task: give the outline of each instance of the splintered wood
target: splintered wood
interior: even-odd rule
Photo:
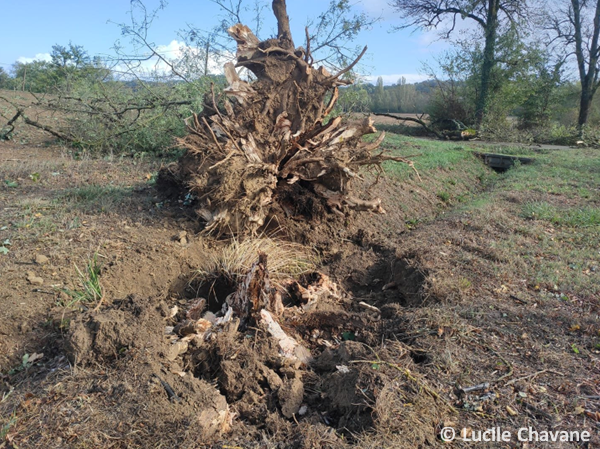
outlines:
[[[273,216],[286,208],[278,203],[284,190],[296,184],[295,195],[312,195],[324,204],[330,212],[343,215],[350,209],[384,213],[380,200],[352,194],[352,180],[360,178],[361,166],[379,169],[382,161],[391,160],[411,163],[402,158],[390,156],[376,151],[384,137],[383,133],[373,142],[364,142],[362,136],[377,132],[370,118],[346,123],[339,117],[329,117],[339,96],[338,87],[352,82],[341,78],[357,61],[333,76],[323,67],[313,68],[311,52],[301,48],[294,48],[284,1],[276,0],[272,6],[278,22],[279,37],[260,42],[247,26],[238,23],[227,31],[237,43],[237,64],[227,63],[224,71],[229,86],[218,96],[214,90],[205,95],[203,111],[187,120],[189,134],[178,142],[187,151],[176,166],[163,171],[163,175],[183,186],[198,200],[198,216],[205,221],[207,232],[234,234],[252,232],[259,229]],[[237,69],[244,67],[257,78],[250,83],[240,78]]]

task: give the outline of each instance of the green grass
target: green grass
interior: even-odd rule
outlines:
[[[59,304],[66,307],[72,307],[79,303],[89,303],[100,302],[103,297],[103,289],[100,280],[101,266],[98,261],[99,253],[95,253],[93,257],[88,262],[84,271],[82,272],[76,264],[75,268],[77,272],[81,289],[72,290],[68,289],[63,289],[63,292],[67,294],[71,299],[70,302]]]
[[[527,278],[529,286],[542,286],[551,291],[557,290],[568,299],[576,296],[597,297],[600,293],[600,285],[595,281],[600,265],[600,213],[598,187],[600,183],[600,152],[582,148],[565,150],[552,150],[535,156],[536,161],[532,164],[519,166],[508,171],[497,180],[492,191],[482,194],[477,201],[465,206],[473,216],[479,216],[479,222],[510,232],[510,236],[494,243],[498,250],[507,256],[509,263],[495,268],[500,277]],[[520,199],[520,204],[505,201],[508,196]]]
[[[451,198],[451,194],[445,191],[441,191],[437,193],[437,197],[442,201],[445,203],[449,203]]]
[[[9,432],[12,426],[16,424],[17,420],[15,411],[13,413],[9,419],[0,427],[0,441],[5,441],[5,439]]]
[[[479,172],[483,175],[486,170],[467,147],[455,142],[446,142],[431,140],[417,139],[390,133],[387,133],[381,148],[389,150],[392,155],[408,157],[414,162],[416,168],[422,176],[425,173],[443,169],[451,172],[461,166],[466,167],[473,171]],[[415,173],[406,164],[394,162],[385,162],[384,167],[386,172],[400,179],[405,179]]]
[[[536,155],[534,163],[520,166],[517,170],[509,170],[504,177],[505,182],[503,187],[505,190],[538,192],[556,195],[564,195],[569,198],[598,198],[597,188],[600,177],[600,154],[597,150],[581,148],[583,149],[555,150]]]
[[[600,208],[587,206],[586,207],[572,208],[554,206],[546,202],[533,202],[523,205],[522,212],[526,218],[538,220],[544,220],[558,226],[583,227],[596,226],[600,226]]]

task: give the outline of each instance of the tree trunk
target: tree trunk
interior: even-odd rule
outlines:
[[[571,0],[571,4],[573,9],[573,20],[575,44],[575,50],[579,72],[582,92],[580,98],[580,104],[578,120],[578,127],[580,138],[584,138],[584,129],[587,123],[593,98],[600,82],[598,79],[598,66],[600,47],[599,43],[600,33],[600,0],[597,0],[593,24],[593,30],[591,38],[589,60],[587,61],[584,53],[583,22],[581,15],[583,4],[578,0]],[[588,66],[586,72],[586,61]]]
[[[486,21],[486,26],[484,27],[485,39],[481,77],[481,89],[476,108],[476,123],[478,128],[481,127],[486,110],[488,106],[490,91],[491,74],[496,62],[495,59],[495,53],[497,37],[499,0],[489,0],[489,4]]]
[[[589,85],[582,85],[582,90],[580,98],[580,105],[578,119],[578,128],[581,139],[582,137],[583,139],[584,129],[587,123],[591,106],[592,100],[592,93]]]
[[[405,160],[374,152],[383,140],[383,134],[372,143],[364,142],[362,136],[376,131],[370,118],[345,124],[340,117],[328,118],[338,98],[338,86],[350,83],[339,78],[356,63],[332,76],[324,67],[315,69],[302,48],[294,49],[284,0],[273,0],[273,10],[278,22],[278,38],[260,42],[247,26],[240,24],[234,25],[227,31],[237,43],[237,64],[226,63],[225,74],[229,85],[218,98],[213,90],[205,97],[203,111],[187,120],[189,135],[180,140],[180,145],[187,150],[179,163],[162,171],[159,178],[172,184],[174,180],[197,200],[197,214],[206,224],[206,231],[224,234],[255,232],[271,221],[275,223],[297,216],[312,219],[326,211],[343,215],[349,209],[383,212],[380,199],[365,199],[352,195],[352,181],[360,176],[361,166],[377,166],[385,160]],[[235,68],[244,67],[256,76],[255,82],[247,83],[240,78]]]
[[[287,9],[286,5],[285,0],[273,0],[272,7],[275,16],[277,20],[278,26],[278,38],[281,43],[283,48],[290,49],[294,49],[294,45],[290,28],[289,22],[289,18],[287,14]]]

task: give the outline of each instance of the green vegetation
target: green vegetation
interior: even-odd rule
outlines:
[[[534,156],[536,160],[534,164],[524,165],[517,170],[511,170],[505,175],[507,183],[499,188],[514,190],[522,192],[534,192],[555,195],[563,195],[569,198],[590,198],[591,193],[597,189],[598,179],[600,172],[600,154],[592,149],[578,149],[574,150],[551,151],[541,152]],[[519,149],[515,151],[529,156],[533,153]]]
[[[16,424],[17,420],[16,416],[16,412],[13,412],[13,413],[10,417],[0,428],[0,441],[4,441],[9,432],[11,428],[12,427]]]
[[[413,161],[417,170],[422,175],[432,172],[436,172],[436,176],[441,175],[438,170],[452,171],[461,166],[484,177],[489,173],[466,146],[454,143],[429,140],[417,140],[413,138],[392,133],[387,133],[382,147],[390,151],[395,155],[406,157]],[[406,164],[394,162],[386,162],[383,167],[387,172],[403,179],[411,176],[415,173]]]
[[[600,268],[600,209],[597,204],[597,187],[600,182],[600,156],[595,150],[587,149],[557,150],[538,153],[533,164],[519,166],[496,178],[490,190],[477,196],[475,200],[464,204],[456,212],[467,215],[469,221],[487,229],[494,228],[506,231],[505,237],[491,240],[489,245],[505,259],[505,263],[497,265],[498,276],[525,280],[534,288],[543,288],[567,299],[575,297],[597,297],[600,293],[600,286],[595,280],[596,273]],[[512,154],[528,153],[519,148],[513,148]]]
[[[499,279],[522,280],[534,291],[542,290],[565,300],[599,297],[600,286],[595,280],[600,267],[600,209],[598,205],[597,187],[600,183],[600,155],[597,150],[586,148],[563,150],[538,150],[515,146],[504,146],[493,151],[501,153],[535,158],[532,164],[518,165],[502,174],[497,174],[486,168],[481,161],[473,155],[474,151],[489,151],[489,148],[468,147],[449,142],[428,141],[389,134],[382,145],[399,155],[410,155],[423,181],[418,181],[415,174],[406,164],[390,163],[385,165],[386,172],[410,186],[414,185],[431,193],[420,193],[418,201],[422,202],[434,196],[447,215],[481,234],[481,247],[493,254],[490,265]],[[388,204],[388,208],[399,207],[409,215],[405,225],[411,230],[434,224],[431,220],[412,217],[402,204]],[[456,279],[458,289],[464,291],[475,282],[475,278]],[[474,177],[482,180],[478,187],[471,184]],[[463,263],[470,264],[470,259],[465,256]]]
[[[594,207],[572,208],[555,206],[546,202],[531,202],[523,206],[523,215],[527,218],[538,220],[544,220],[558,226],[582,227],[595,226],[600,226],[600,208]]]
[[[433,4],[419,0],[395,0],[392,5],[407,27],[435,27],[436,20],[428,25],[428,21],[438,13],[468,20],[476,18],[476,29],[466,36],[446,35],[453,43],[452,50],[441,56],[435,65],[423,67],[429,80],[411,84],[402,76],[394,85],[384,86],[381,76],[374,84],[361,83],[341,88],[339,100],[333,113],[372,112],[428,114],[434,127],[443,129],[449,119],[461,121],[487,139],[515,142],[573,144],[583,136],[581,104],[586,97],[585,142],[590,145],[600,145],[600,97],[594,95],[594,86],[576,80],[554,48],[531,43],[541,25],[532,21],[533,30],[526,29],[514,18],[531,12],[520,3],[507,2],[508,10],[496,9],[496,17],[484,15],[487,5],[478,0],[470,11],[462,2],[449,1],[453,8],[436,12]],[[116,62],[123,57],[126,74],[110,70],[106,61],[90,56],[81,45],[53,45],[50,61],[16,62],[10,71],[0,70],[0,88],[47,94],[35,98],[36,107],[63,118],[59,121],[37,121],[28,116],[27,105],[4,99],[9,105],[0,105],[0,115],[8,121],[21,109],[21,120],[45,130],[78,150],[96,154],[130,154],[149,153],[165,155],[174,151],[176,139],[187,134],[185,120],[202,111],[202,99],[214,89],[215,102],[219,103],[219,93],[226,83],[224,76],[209,75],[209,59],[223,64],[233,42],[224,31],[228,25],[239,22],[241,10],[232,16],[232,11],[225,11],[226,20],[208,33],[191,27],[182,37],[187,45],[177,60],[169,60],[157,55],[154,45],[146,40],[147,28],[165,4],[152,13],[136,0],[130,12],[133,25],[119,24],[123,37],[130,39],[141,55],[126,55],[116,46]],[[330,52],[322,58],[345,66],[355,56],[346,44],[377,20],[354,12],[347,1],[332,1],[309,30],[313,50]],[[162,71],[146,72],[134,69],[135,63],[145,61],[148,54],[155,54],[163,66]],[[421,128],[397,126],[380,128],[411,135],[424,132]],[[3,138],[11,138],[11,126],[1,128]],[[591,7],[581,5],[586,14]],[[332,35],[336,43],[328,41]]]
[[[63,292],[67,294],[71,299],[71,301],[60,304],[66,307],[72,307],[80,303],[99,303],[103,297],[103,289],[100,282],[101,266],[98,261],[99,254],[96,252],[88,262],[83,273],[76,264],[75,267],[78,275],[78,279],[81,289],[72,290],[70,289],[63,289]]]

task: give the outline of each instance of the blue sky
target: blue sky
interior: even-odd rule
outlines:
[[[128,22],[129,0],[49,0],[29,0],[23,3],[6,0],[0,0],[0,10],[4,19],[0,29],[0,64],[6,71],[17,60],[25,61],[47,57],[53,44],[67,45],[70,41],[85,48],[90,55],[111,55],[113,43],[120,37],[120,30],[114,23]],[[369,49],[361,69],[373,79],[382,75],[386,84],[395,83],[402,75],[410,82],[422,79],[422,61],[433,62],[434,57],[449,46],[445,43],[437,41],[434,34],[408,30],[390,33],[392,27],[399,24],[398,19],[385,0],[355,0],[354,9],[383,18],[370,30],[362,32],[355,41],[356,45],[368,45]],[[150,40],[168,52],[174,53],[182,41],[176,32],[190,24],[202,29],[209,29],[218,23],[220,11],[218,6],[209,0],[170,0],[166,8],[160,12],[150,31]],[[324,0],[288,0],[288,11],[297,45],[302,45],[304,27],[308,18],[315,17],[326,8],[328,2]],[[273,32],[275,24],[269,7],[264,12],[265,21],[262,37]],[[145,4],[149,10],[158,5],[158,0],[146,0]]]

